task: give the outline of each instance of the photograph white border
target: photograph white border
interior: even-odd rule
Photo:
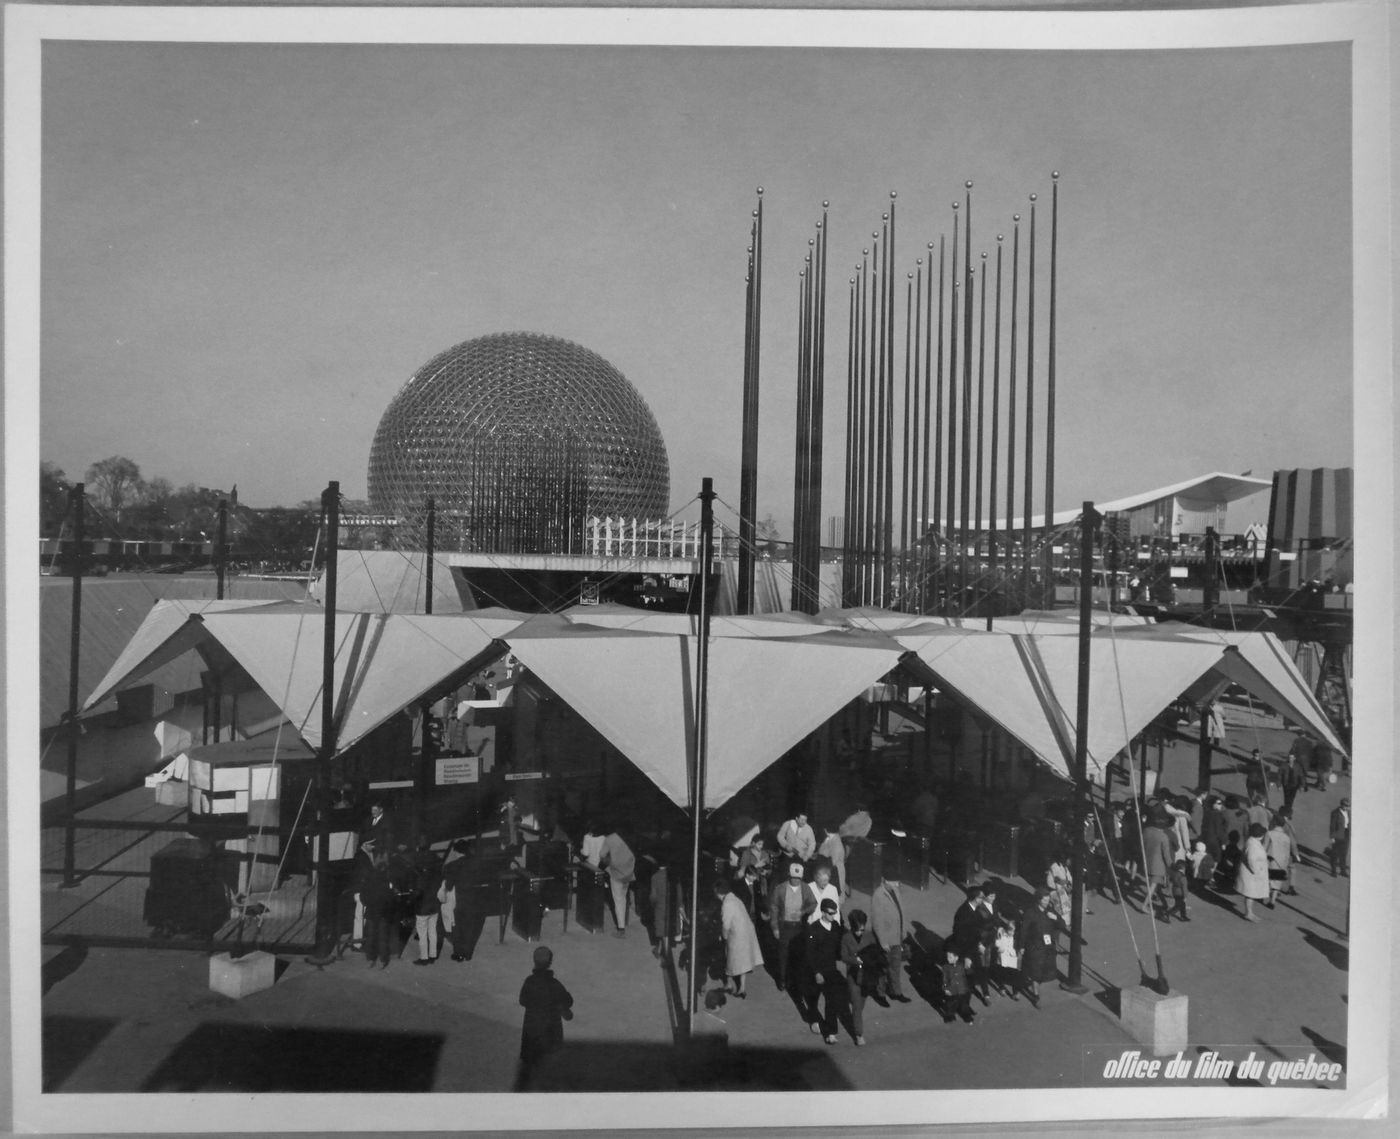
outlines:
[[[1354,748],[1366,790],[1355,795],[1354,898],[1388,900],[1393,897],[1394,585],[1390,569],[1395,548],[1390,247],[1388,17],[1385,0],[1352,4],[1151,12],[965,12],[640,9],[425,9],[53,7],[14,5],[5,8],[5,257],[6,733],[11,760],[32,755],[38,737],[38,566],[31,554],[37,516],[39,334],[41,51],[44,40],[221,42],[722,45],[1034,50],[1152,49],[1349,42],[1352,49],[1355,487],[1355,516],[1368,523],[1355,568]],[[34,856],[39,849],[38,764],[8,763],[9,939],[14,1129],[95,1132],[346,1130],[465,1129],[830,1126],[1232,1116],[1377,1118],[1387,1095],[1392,938],[1390,906],[1357,906],[1350,941],[1351,992],[1365,996],[1350,1003],[1346,1091],[1199,1088],[1184,1091],[1127,1089],[768,1094],[643,1093],[554,1096],[476,1095],[465,1113],[460,1095],[40,1095],[39,887]]]

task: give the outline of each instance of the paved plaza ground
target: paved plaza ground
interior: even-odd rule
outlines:
[[[555,950],[555,972],[577,1001],[564,1048],[534,1077],[529,1091],[610,1091],[721,1088],[764,1090],[908,1089],[1101,1086],[1093,1059],[1136,1046],[1117,1019],[1117,993],[1140,981],[1139,959],[1153,975],[1159,952],[1173,992],[1188,995],[1191,1051],[1240,1045],[1290,1059],[1300,1046],[1344,1062],[1347,1018],[1347,878],[1331,878],[1323,860],[1328,812],[1351,787],[1345,775],[1336,784],[1298,797],[1297,830],[1312,863],[1296,873],[1298,896],[1284,898],[1254,926],[1242,920],[1233,896],[1192,901],[1190,923],[1156,924],[1144,915],[1092,897],[1085,920],[1084,972],[1089,992],[1079,996],[1049,985],[1039,1008],[995,996],[974,1025],[944,1024],[924,996],[887,1008],[866,1004],[866,1046],[858,1049],[847,1032],[834,1047],[808,1031],[791,1001],[765,974],[751,976],[748,1000],[723,1003],[702,1017],[708,1033],[728,1039],[703,1067],[681,1064],[675,1047],[676,993],[637,925],[625,940],[563,926],[560,913],[547,914],[543,940]],[[62,1092],[193,1091],[509,1091],[516,1087],[520,983],[529,972],[532,948],[509,930],[501,943],[492,919],[469,962],[415,966],[416,943],[386,969],[370,968],[355,954],[321,971],[297,957],[283,960],[275,987],[235,1001],[209,991],[207,956],[187,951],[44,949],[44,1089]],[[964,892],[956,883],[933,881],[925,892],[905,888],[907,914],[916,936],[926,945],[947,933]],[[1163,783],[1176,788],[1194,784],[1196,749],[1184,743],[1168,748]],[[1243,777],[1221,756],[1214,785],[1225,791],[1242,789]],[[855,892],[849,904],[868,907],[868,898]],[[909,992],[929,990],[917,976]]]

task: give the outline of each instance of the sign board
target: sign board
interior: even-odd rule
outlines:
[[[504,776],[506,781],[511,781],[534,780],[544,778],[544,773],[539,771],[531,772],[508,773]]]
[[[1173,579],[1184,579],[1190,576],[1188,567],[1182,566],[1172,566],[1170,569],[1170,577]]]
[[[583,582],[580,587],[579,605],[599,605],[599,587],[597,582]]]
[[[479,782],[480,773],[480,760],[478,756],[454,756],[435,759],[435,785],[442,786]]]

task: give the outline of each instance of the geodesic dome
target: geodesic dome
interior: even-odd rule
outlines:
[[[371,448],[368,478],[371,511],[403,518],[410,533],[432,496],[439,517],[465,548],[511,551],[563,552],[570,534],[589,515],[661,518],[669,513],[669,463],[665,445],[650,409],[624,376],[597,353],[557,337],[519,332],[492,334],[458,344],[427,362],[399,391],[382,416]]]

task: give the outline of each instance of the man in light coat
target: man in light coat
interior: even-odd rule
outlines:
[[[629,888],[635,876],[635,857],[630,848],[614,829],[605,838],[599,858],[600,867],[608,872],[614,909],[616,928],[613,936],[626,937]]]
[[[902,965],[906,924],[898,882],[884,876],[873,894],[871,906],[871,927],[877,943],[884,952],[886,960],[886,974],[880,987],[886,989],[891,999],[905,1004],[911,999],[902,992]]]

